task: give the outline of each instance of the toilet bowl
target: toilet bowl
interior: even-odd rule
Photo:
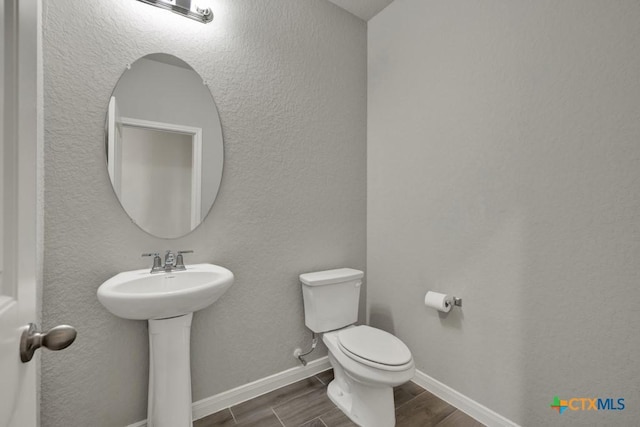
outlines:
[[[410,350],[401,340],[389,333],[366,325],[354,326],[357,318],[360,289],[364,272],[349,268],[342,268],[299,275],[302,283],[306,326],[314,332],[323,334],[323,341],[329,350],[329,359],[334,371],[334,380],[329,384],[327,392],[330,399],[355,423],[363,427],[395,427],[395,410],[393,394],[393,387],[405,383],[413,377],[415,370],[414,362]]]
[[[328,386],[328,397],[355,423],[364,427],[391,427],[395,425],[395,409],[393,395],[393,387],[407,382],[414,376],[415,368],[409,349],[396,337],[384,331],[366,326],[351,326],[344,329],[323,334],[323,340],[329,351],[329,358],[334,371],[334,379]]]

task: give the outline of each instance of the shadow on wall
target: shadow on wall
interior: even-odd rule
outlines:
[[[373,327],[381,329],[395,335],[395,330],[393,316],[390,307],[386,306],[378,305],[373,304],[370,308],[369,316],[369,320],[368,324]]]
[[[462,309],[458,307],[453,307],[449,313],[442,312],[438,312],[438,316],[441,324],[444,328],[453,329],[460,331],[462,331],[463,327],[464,314]]]

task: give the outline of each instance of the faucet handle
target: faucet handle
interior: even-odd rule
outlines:
[[[177,251],[177,254],[175,266],[176,270],[186,270],[186,268],[184,264],[183,255],[183,254],[188,253],[192,253],[195,251],[191,250],[180,250],[182,251]]]
[[[153,260],[153,265],[151,271],[151,273],[162,271],[162,261],[160,257],[160,255],[161,254],[153,252],[155,253],[144,253],[143,252],[142,257],[154,257]]]

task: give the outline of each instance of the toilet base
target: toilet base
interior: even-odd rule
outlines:
[[[395,412],[393,395],[393,391],[392,387],[373,388],[356,384],[352,385],[355,393],[346,393],[339,386],[337,381],[333,380],[329,385],[327,390],[327,394],[330,399],[348,418],[359,426],[364,427],[395,427]]]
[[[394,427],[396,423],[393,391],[393,387],[384,385],[376,386],[369,384],[364,384],[350,377],[337,362],[330,352],[329,358],[334,370],[334,380],[328,385],[327,394],[331,401],[352,421],[362,427]]]
[[[343,392],[340,388],[335,380],[334,380],[329,383],[327,390],[327,394],[331,401],[344,413],[350,418],[349,414],[351,413],[352,403],[352,399],[351,394]],[[358,424],[356,420],[351,420]]]

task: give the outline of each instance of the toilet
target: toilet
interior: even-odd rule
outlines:
[[[329,359],[334,371],[334,380],[328,385],[327,395],[353,422],[363,427],[395,427],[395,416],[393,388],[412,379],[415,369],[414,363],[410,350],[401,340],[389,333],[366,325],[354,326],[357,320],[360,290],[364,272],[349,268],[331,270],[301,274],[300,279],[302,286],[306,326],[314,332],[323,334],[323,341],[329,350]]]

